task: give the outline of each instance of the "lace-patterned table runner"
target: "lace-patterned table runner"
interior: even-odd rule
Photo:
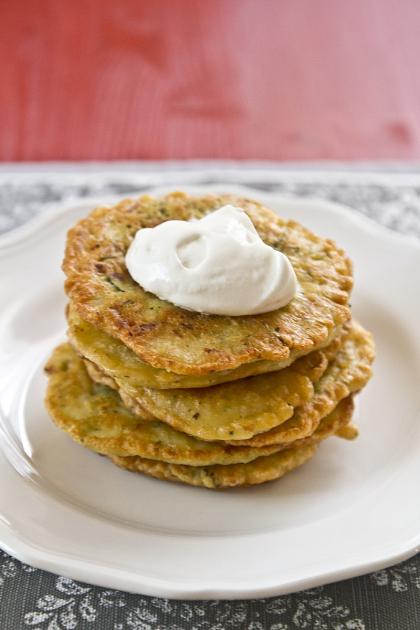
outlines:
[[[127,629],[140,630],[238,630],[418,630],[420,626],[420,555],[391,568],[361,577],[290,595],[263,600],[185,602],[135,595],[89,586],[24,565],[0,550],[0,630],[34,629],[39,630],[123,630]],[[248,185],[263,191],[272,191],[298,196],[323,198],[345,204],[396,231],[420,238],[420,171],[405,172],[405,167],[383,171],[335,165],[331,168],[288,168],[283,166],[225,163],[186,163],[159,164],[147,163],[59,166],[55,165],[0,166],[0,234],[26,222],[47,205],[82,197],[114,194],[121,195],[153,185],[221,182]]]

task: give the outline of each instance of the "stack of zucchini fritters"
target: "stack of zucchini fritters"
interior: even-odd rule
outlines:
[[[322,439],[335,435],[351,439],[358,433],[351,423],[354,396],[369,381],[374,352],[372,336],[350,318],[349,298],[352,285],[351,265],[344,252],[332,242],[314,235],[296,222],[284,220],[257,202],[228,195],[192,197],[180,192],[157,199],[147,196],[96,209],[69,232],[63,266],[69,303],[67,311],[69,342],[56,347],[46,367],[49,378],[46,403],[54,422],[80,444],[109,457],[117,466],[156,477],[209,488],[250,485],[276,479],[309,460]],[[227,204],[239,206],[247,212],[264,242],[288,255],[300,284],[297,294],[286,307],[261,315],[234,317],[201,314],[182,309],[144,291],[130,276],[123,260],[136,231],[172,219],[188,220],[200,217]]]

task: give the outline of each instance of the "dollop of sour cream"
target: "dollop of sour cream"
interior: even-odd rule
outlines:
[[[201,219],[188,221],[172,220],[160,224],[152,228],[143,228],[138,231],[126,254],[126,265],[131,276],[141,287],[162,299],[189,310],[210,314],[237,316],[265,313],[287,305],[296,293],[297,279],[289,259],[283,254],[264,243],[247,215],[241,208],[230,205],[226,205]]]

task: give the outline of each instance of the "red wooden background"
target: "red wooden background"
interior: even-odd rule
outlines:
[[[0,0],[0,160],[169,158],[350,159],[420,159],[420,0]]]

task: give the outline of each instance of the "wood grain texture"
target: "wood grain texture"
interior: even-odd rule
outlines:
[[[312,3],[289,0],[79,0],[64,3],[58,0],[0,0],[0,160],[167,158],[347,159],[420,158],[420,2],[416,0],[318,0]]]

